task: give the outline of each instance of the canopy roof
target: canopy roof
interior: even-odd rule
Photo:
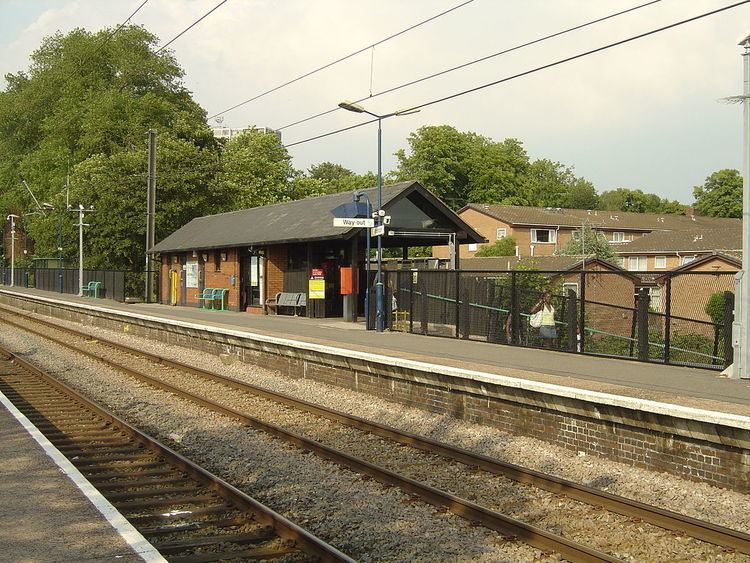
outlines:
[[[352,201],[352,191],[195,218],[150,249],[153,253],[173,252],[246,246],[255,246],[336,239],[347,239],[364,233],[362,228],[346,229],[333,226],[332,210],[339,205]],[[420,239],[420,233],[441,232],[455,232],[459,242],[485,243],[484,238],[428,190],[415,181],[382,186],[383,209],[393,217],[388,231],[409,233],[403,236],[383,237],[383,246],[428,245],[433,242]],[[377,205],[377,187],[360,191],[368,196],[375,209]]]

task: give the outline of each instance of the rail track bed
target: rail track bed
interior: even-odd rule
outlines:
[[[336,550],[150,437],[144,434],[9,351],[0,348],[0,389],[8,398],[86,478],[169,561],[189,563],[275,559],[288,556],[290,561],[311,560],[352,561]]]
[[[649,560],[654,548],[683,559],[748,560],[750,535],[647,505],[460,449],[351,415],[263,389],[249,383],[187,365],[65,327],[2,308],[2,320],[102,362],[144,382],[259,429],[327,459],[401,489],[421,499],[500,532],[503,537],[513,537],[543,551],[572,560]],[[625,530],[628,541],[618,543],[611,532],[614,526]]]

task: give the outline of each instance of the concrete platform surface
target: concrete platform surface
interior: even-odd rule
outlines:
[[[92,299],[32,289],[3,287],[3,290],[121,311],[271,336],[466,369],[492,374],[689,407],[750,416],[750,380],[734,380],[721,377],[717,371],[590,356],[455,339],[396,332],[377,333],[364,330],[363,321],[355,324],[336,319],[312,319],[288,316],[271,316],[234,312],[224,312],[156,304],[125,304],[103,299]]]
[[[62,471],[4,406],[0,405],[0,514],[0,561],[49,562],[123,561],[130,562],[162,559],[138,555],[90,502],[83,493]]]

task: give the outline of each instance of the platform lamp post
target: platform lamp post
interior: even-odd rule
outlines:
[[[380,115],[369,111],[354,102],[344,101],[337,104],[341,108],[356,113],[365,113],[376,118],[378,122],[377,151],[378,166],[377,175],[377,212],[372,214],[376,219],[376,226],[383,225],[383,217],[385,214],[382,208],[382,120],[390,117],[407,115],[418,113],[419,109],[407,109]],[[382,280],[382,235],[377,237],[377,267],[375,289],[376,287],[376,332],[383,332],[385,320],[384,297],[384,290]]]
[[[19,218],[19,216],[14,214],[9,214],[6,219],[11,222],[11,275],[10,286],[13,287],[15,279],[14,273],[15,265],[14,266],[15,258],[15,219]]]
[[[371,232],[368,227],[366,230],[366,259],[365,263],[366,275],[365,311],[365,326],[366,330],[369,330],[369,321],[370,317],[369,304],[370,282],[370,262],[371,240]],[[372,217],[372,204],[367,194],[363,192],[356,192],[354,195],[354,201],[357,202],[362,198],[366,199],[368,212],[367,211],[368,218]]]

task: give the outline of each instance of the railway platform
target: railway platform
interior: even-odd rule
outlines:
[[[0,303],[50,316],[136,335],[263,366],[294,378],[306,378],[375,395],[408,405],[540,439],[584,454],[588,453],[642,467],[659,470],[744,491],[750,491],[750,381],[722,378],[717,371],[589,356],[395,332],[377,333],[364,330],[363,323],[350,323],[329,319],[260,315],[153,304],[125,304],[23,288],[1,288]]]
[[[51,444],[41,444],[23,427],[24,417],[19,420],[8,409],[7,404],[0,407],[0,540],[3,561],[57,562],[62,561],[165,561],[103,498],[96,498],[87,482],[78,480],[56,463],[52,456],[61,456]],[[117,525],[116,529],[97,507],[104,510]],[[0,399],[5,403],[5,397],[0,394]]]
[[[125,304],[109,300],[82,298],[76,296],[23,288],[13,288],[14,292],[23,293],[90,306],[137,313],[160,318],[287,339],[367,353],[471,370],[478,372],[576,388],[581,390],[608,393],[696,408],[715,410],[750,416],[750,380],[730,380],[711,370],[580,355],[576,354],[398,332],[377,333],[365,330],[364,322],[353,323],[332,319],[311,319],[304,317],[261,315],[154,304]]]

